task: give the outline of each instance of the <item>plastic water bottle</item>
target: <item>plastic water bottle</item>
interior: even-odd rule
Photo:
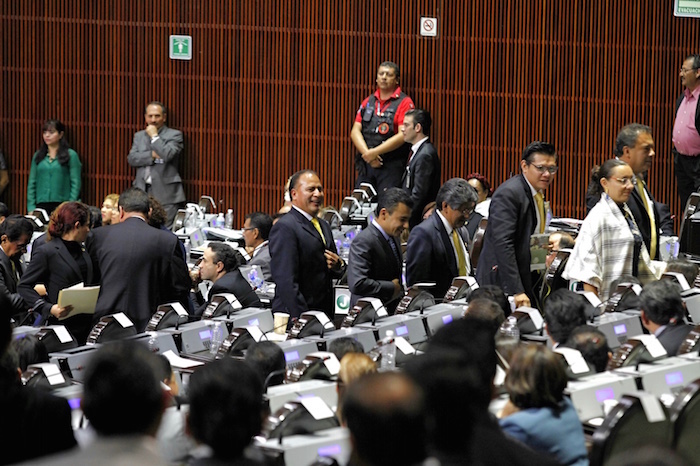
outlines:
[[[212,336],[210,350],[211,354],[216,355],[224,339],[224,334],[222,324],[222,322],[216,322],[212,332]]]
[[[233,224],[234,218],[233,213],[233,209],[228,209],[228,210],[225,217],[225,228],[228,229],[233,229]]]
[[[511,315],[504,321],[500,327],[499,332],[500,336],[505,339],[511,339],[516,341],[520,341],[520,334],[519,329],[517,325],[517,318]]]
[[[184,245],[186,256],[186,261],[189,261],[191,254],[191,244],[189,239],[185,239],[184,241]]]
[[[393,330],[386,330],[385,336],[382,340],[381,351],[381,358],[380,369],[386,371],[395,369],[396,348],[394,334]]]
[[[217,217],[215,221],[215,227],[221,229],[223,229],[225,226],[225,221],[224,214],[221,212],[220,212]]]
[[[159,353],[159,349],[156,336],[155,337],[155,332],[150,332],[149,335],[148,344],[147,342],[149,351],[150,351],[154,353]]]
[[[261,273],[257,265],[253,265],[249,271],[248,274],[249,283],[253,286],[258,290],[261,290],[265,283]]]

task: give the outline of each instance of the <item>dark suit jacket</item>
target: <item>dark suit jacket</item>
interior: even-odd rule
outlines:
[[[131,150],[128,156],[128,164],[138,169],[132,185],[146,191],[145,177],[146,167],[150,167],[152,181],[151,188],[152,195],[163,204],[174,204],[186,201],[181,179],[178,169],[179,158],[183,150],[183,137],[181,132],[163,125],[159,131],[159,139],[152,143],[149,135],[143,130],[135,133]],[[162,163],[155,163],[152,154],[152,150],[161,157]]]
[[[651,223],[645,207],[644,202],[635,187],[631,194],[627,204],[636,222],[648,251],[651,239]],[[667,204],[657,203],[645,185],[646,192],[651,200],[654,207],[653,211],[657,230],[657,245],[660,238],[660,235],[673,236],[673,221],[671,220],[670,211]],[[601,198],[598,196],[586,195],[587,210],[590,211]],[[659,248],[657,247],[656,256],[651,259],[659,259]]]
[[[323,310],[331,319],[334,314],[333,293],[331,280],[333,276],[340,276],[341,272],[333,272],[328,269],[324,253],[326,249],[337,253],[330,227],[323,219],[319,220],[325,239],[325,244],[311,222],[298,211],[294,207],[276,223],[271,230],[269,247],[271,258],[271,267],[273,279],[276,285],[276,290],[272,305],[274,311],[286,312],[295,317],[308,310]]]
[[[417,151],[409,162],[408,171],[404,171],[401,185],[410,196],[414,203],[413,209],[409,222],[410,229],[420,223],[422,219],[422,210],[429,203],[435,200],[440,184],[441,170],[440,161],[436,149],[429,140],[421,144]]]
[[[17,281],[13,272],[11,259],[0,249],[0,307],[6,315],[2,318],[9,318],[18,313],[26,311],[29,307],[17,292]],[[21,276],[22,270],[18,261],[15,261],[15,266]]]
[[[419,282],[436,282],[436,286],[429,292],[438,298],[442,298],[450,286],[454,277],[458,276],[458,267],[451,238],[448,235],[438,214],[435,213],[412,230],[409,236],[406,253],[406,273],[407,285],[410,287]],[[462,240],[467,244],[468,239],[462,236]]]
[[[659,334],[657,338],[664,348],[669,356],[673,356],[677,355],[679,348],[688,334],[692,329],[692,327],[688,325],[681,323],[676,325],[669,325]]]
[[[59,291],[63,289],[84,281],[78,265],[60,238],[55,238],[37,248],[18,286],[18,291],[24,300],[32,306],[36,312],[40,312],[45,319],[49,316],[52,305],[57,303]],[[91,283],[93,279],[93,268],[91,259],[87,252],[83,252],[83,257],[87,264],[88,269],[85,283]],[[47,291],[46,299],[42,298],[39,294],[34,291],[34,286],[40,283],[45,284]]]
[[[255,265],[259,266],[262,273],[265,281],[272,282],[272,275],[270,265],[271,258],[269,248],[269,242],[262,246],[254,257],[251,258],[247,265]]]
[[[386,306],[389,313],[393,312],[399,300],[392,300],[395,289],[392,279],[401,279],[402,263],[402,256],[400,244],[393,238],[389,238],[395,243],[400,260],[398,263],[390,245],[379,230],[372,223],[365,229],[359,233],[351,243],[348,264],[348,283],[351,294],[351,308],[362,297],[372,297],[379,298]]]
[[[241,273],[240,270],[237,269],[226,273],[213,284],[208,293],[208,301],[204,303],[197,309],[196,314],[201,316],[212,297],[217,294],[230,293],[234,295],[238,300],[243,308],[252,307],[262,307],[262,304],[257,295],[248,282]]]
[[[492,198],[488,222],[488,226],[485,231],[483,247],[478,263],[476,274],[479,285],[498,285],[508,296],[526,292],[533,304],[536,294],[533,290],[533,279],[530,270],[530,255],[529,242],[537,223],[535,204],[528,184],[523,175],[521,174],[509,179],[499,186]]]
[[[171,233],[151,227],[143,219],[131,217],[120,223],[96,229],[88,240],[87,248],[93,262],[95,278],[101,285],[94,320],[98,320],[105,315],[123,312],[133,321],[138,331],[143,331],[150,317],[160,304],[176,301],[181,302],[187,310],[188,306],[187,296],[191,283],[177,237]]]

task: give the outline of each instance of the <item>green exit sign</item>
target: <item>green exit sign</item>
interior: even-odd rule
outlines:
[[[674,12],[675,16],[690,17],[700,17],[700,1],[696,0],[675,0],[674,8]]]
[[[169,55],[170,59],[183,60],[192,60],[192,37],[184,35],[169,35]]]

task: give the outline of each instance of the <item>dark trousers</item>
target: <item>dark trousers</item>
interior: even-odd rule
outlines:
[[[677,180],[677,186],[678,192],[681,202],[681,214],[684,212],[688,199],[692,193],[697,191],[700,186],[700,156],[688,156],[681,154],[674,150],[674,167]]]

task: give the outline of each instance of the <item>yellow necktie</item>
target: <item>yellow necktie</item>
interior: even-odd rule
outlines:
[[[465,276],[467,273],[466,258],[460,241],[458,235],[457,231],[453,228],[452,235],[452,241],[457,254],[458,260],[458,276]]]
[[[315,228],[318,232],[324,244],[326,243],[325,238],[323,233],[319,222],[317,218],[315,217],[313,217],[311,221],[311,222]]]
[[[649,253],[651,258],[654,259],[656,254],[657,244],[657,234],[655,222],[655,217],[652,211],[650,210],[645,193],[643,182],[640,177],[636,177],[636,188],[639,195],[650,220],[650,238]]]
[[[539,214],[540,228],[540,233],[544,233],[545,229],[546,219],[544,205],[544,200],[543,196],[541,192],[537,192],[534,197],[535,199]]]

